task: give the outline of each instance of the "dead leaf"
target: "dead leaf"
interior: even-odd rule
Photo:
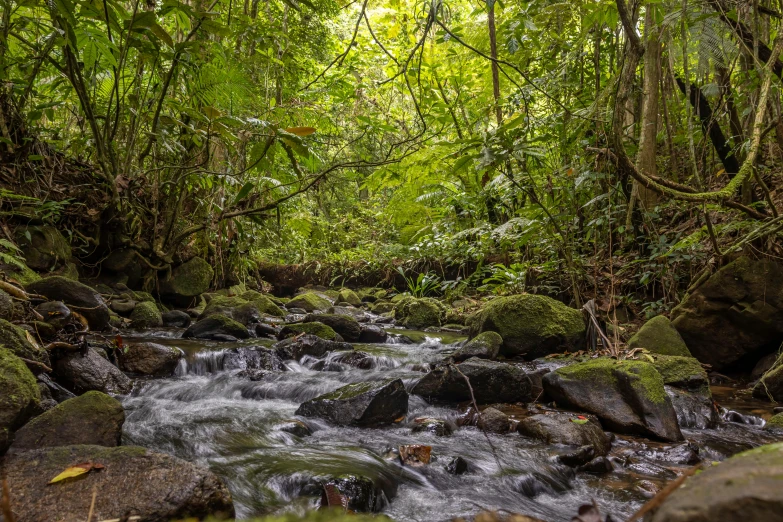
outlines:
[[[348,498],[344,495],[342,495],[338,488],[333,484],[324,484],[321,500],[321,508],[334,507],[340,507],[344,510],[348,508]]]
[[[90,462],[78,464],[69,467],[52,479],[48,484],[54,484],[70,478],[73,478],[89,472],[93,469],[104,469],[103,465]]]
[[[422,466],[430,463],[432,446],[420,445],[404,445],[399,447],[400,458],[403,464],[403,465],[414,466]]]
[[[85,329],[89,330],[89,323],[85,317],[81,314],[73,310],[72,310],[71,314]]]

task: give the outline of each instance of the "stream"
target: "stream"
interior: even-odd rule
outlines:
[[[581,504],[595,501],[603,512],[622,520],[632,514],[662,486],[694,463],[693,454],[706,461],[721,460],[742,450],[776,440],[764,430],[761,416],[770,413],[770,408],[728,387],[714,389],[715,399],[726,408],[719,428],[702,430],[684,429],[687,443],[668,444],[616,435],[609,458],[615,470],[605,475],[578,473],[552,459],[566,449],[528,439],[515,432],[503,435],[485,434],[474,426],[457,426],[468,405],[437,406],[411,394],[407,418],[396,425],[378,429],[337,427],[315,418],[298,418],[293,414],[302,402],[350,383],[401,378],[409,391],[429,366],[452,351],[459,335],[406,332],[417,343],[355,344],[355,349],[372,354],[371,369],[359,369],[339,363],[341,351],[328,354],[324,361],[308,357],[286,363],[288,371],[269,375],[255,382],[223,368],[222,352],[229,347],[271,345],[271,340],[254,339],[234,344],[178,338],[183,330],[161,329],[127,334],[126,342],[149,341],[181,348],[186,355],[172,378],[137,379],[133,394],[121,398],[127,413],[122,444],[143,446],[207,466],[224,479],[233,495],[238,519],[273,513],[302,512],[318,506],[322,483],[332,477],[348,474],[362,475],[396,490],[396,495],[386,501],[382,512],[397,521],[442,520],[470,516],[484,509],[501,509],[551,521],[570,521]],[[420,467],[401,466],[390,450],[404,444],[432,445],[433,463]],[[412,433],[413,419],[424,416],[448,420],[454,433],[442,438],[428,432]],[[298,436],[280,429],[297,418],[313,430],[310,436]],[[467,474],[453,475],[445,469],[450,460],[460,455],[469,465]],[[527,414],[522,405],[496,406],[513,418]]]

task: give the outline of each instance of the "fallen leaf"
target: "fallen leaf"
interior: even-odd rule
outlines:
[[[581,425],[586,424],[588,421],[588,419],[575,419],[571,418],[570,421],[573,423]]]
[[[404,465],[415,466],[421,466],[430,463],[432,446],[420,445],[404,445],[399,447],[400,458]]]
[[[89,472],[93,467],[93,463],[82,463],[67,468],[62,472],[52,479],[48,484],[53,484],[64,480],[70,478],[76,477],[84,474]]]

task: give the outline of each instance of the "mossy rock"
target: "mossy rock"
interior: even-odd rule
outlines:
[[[483,309],[468,318],[469,336],[474,337],[484,331],[494,331],[500,334],[503,339],[501,354],[507,356],[524,356],[530,360],[566,350],[576,351],[584,348],[585,323],[581,312],[551,298],[539,295],[525,294],[492,299]]]
[[[307,334],[314,335],[322,339],[333,341],[340,341],[344,340],[330,327],[325,324],[318,322],[310,322],[304,323],[290,324],[283,327],[278,336],[279,339],[284,339],[302,334]]]
[[[2,270],[7,274],[8,278],[17,282],[23,286],[33,283],[40,280],[41,276],[26,265],[20,267],[9,265],[2,265]]]
[[[195,298],[208,289],[214,276],[214,272],[212,267],[206,260],[196,257],[175,268],[172,272],[170,278],[161,283],[161,295],[166,298],[177,303],[190,304]]]
[[[287,308],[298,308],[303,309],[308,312],[319,311],[325,311],[333,304],[327,299],[313,292],[309,292],[297,296],[290,300],[286,305]]]
[[[131,323],[131,327],[136,328],[142,328],[159,327],[163,325],[162,315],[158,308],[154,302],[145,301],[137,304],[134,308],[130,316]]]
[[[706,371],[695,358],[688,356],[679,356],[655,354],[651,356],[653,360],[653,365],[663,379],[664,384],[680,388],[691,390],[698,390],[710,394],[709,385],[709,379]]]
[[[382,314],[386,313],[393,312],[396,306],[394,303],[386,301],[378,301],[371,306],[371,311],[376,314]]]
[[[396,304],[398,303],[404,299],[412,296],[405,294],[396,294],[391,298],[390,302]]]
[[[41,395],[34,376],[22,361],[10,350],[0,347],[0,398],[0,455],[4,454],[13,439],[13,432],[19,428],[38,411],[40,407]]]
[[[459,362],[475,357],[492,360],[496,359],[503,341],[499,333],[488,331],[480,334],[471,340],[468,341],[451,356]]]
[[[220,340],[229,340],[225,337],[232,337],[238,339],[246,339],[250,337],[247,327],[240,323],[224,315],[219,314],[215,314],[201,319],[187,328],[181,337],[186,338],[194,338]]]
[[[783,402],[783,364],[781,364],[781,357],[779,357],[770,370],[768,370],[756,384],[753,389],[753,396],[759,398],[779,402]]]
[[[304,324],[315,322],[323,323],[331,328],[347,342],[358,342],[362,334],[362,328],[358,321],[352,317],[344,315],[332,314],[308,314],[304,320]]]
[[[783,431],[783,413],[779,413],[768,419],[764,427],[765,430]]]
[[[440,327],[445,319],[447,310],[445,306],[434,298],[416,298],[408,296],[400,300],[396,305],[394,312],[394,316],[397,322],[406,328],[417,329],[422,329],[430,327]]]
[[[361,306],[362,302],[360,297],[353,291],[349,289],[345,288],[340,290],[336,299],[336,303],[347,303],[353,306]]]
[[[0,319],[0,345],[9,350],[18,357],[32,360],[40,362],[49,366],[50,360],[47,352],[40,347],[30,342],[27,332],[21,328],[3,319]]]
[[[143,302],[155,302],[154,296],[148,292],[140,291],[134,291],[133,296],[136,301]]]
[[[633,337],[628,341],[628,348],[643,348],[649,351],[657,354],[687,357],[692,357],[683,339],[671,323],[669,319],[664,316],[656,316],[645,323]]]
[[[48,271],[69,262],[72,256],[71,248],[67,240],[55,227],[46,225],[42,226],[19,227],[15,232],[15,238],[24,256],[27,266],[35,270]]]
[[[287,314],[279,306],[283,303],[278,303],[269,296],[265,295],[253,290],[249,290],[240,295],[240,297],[255,305],[261,313],[272,316],[279,317],[283,317]]]
[[[221,314],[229,317],[247,326],[261,321],[263,315],[272,315],[278,317],[286,315],[280,308],[263,295],[256,292],[251,291],[242,294],[250,299],[238,296],[234,296],[212,295],[203,311],[200,315],[202,318],[217,314]]]

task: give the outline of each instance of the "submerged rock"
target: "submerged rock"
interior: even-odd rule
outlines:
[[[286,339],[277,343],[272,347],[281,358],[285,360],[300,360],[303,356],[307,355],[318,358],[322,357],[331,351],[350,350],[354,348],[348,343],[329,341],[313,335],[307,334]]]
[[[651,522],[697,522],[710,521],[733,522],[766,522],[779,519],[783,510],[783,442],[761,447],[744,452],[687,479],[685,483],[666,498],[651,518]]]
[[[300,308],[309,313],[316,311],[322,311],[326,310],[332,306],[332,303],[327,299],[315,293],[310,292],[295,297],[286,303],[286,307],[289,311],[293,308]]]
[[[88,444],[113,447],[120,444],[125,415],[122,405],[115,399],[101,392],[91,391],[63,402],[30,421],[16,432],[15,439],[10,451],[23,451],[45,447],[66,446],[77,444]]]
[[[408,395],[400,378],[391,380],[350,384],[327,394],[322,395],[304,403],[297,409],[296,414],[311,417],[322,417],[334,424],[340,425],[363,426],[371,427],[394,423],[404,418],[408,410]]]
[[[457,402],[471,400],[471,386],[477,403],[502,403],[525,402],[532,400],[532,383],[524,370],[514,365],[472,358],[458,365],[445,364],[437,367],[422,378],[412,389],[412,393],[437,401],[450,402]],[[470,382],[470,388],[466,382],[465,376]]]
[[[19,358],[7,349],[0,347],[0,399],[0,455],[4,454],[13,439],[13,432],[19,428],[40,410],[41,394],[33,375]]]
[[[92,330],[104,330],[110,326],[110,311],[100,294],[88,286],[76,281],[60,276],[52,276],[29,284],[24,288],[29,292],[39,294],[44,296],[51,300],[61,301],[86,318]]]
[[[119,358],[119,362],[121,369],[127,372],[145,375],[164,376],[172,375],[184,353],[181,349],[149,342],[139,343],[128,344],[125,351],[122,352]]]
[[[223,341],[234,339],[248,339],[250,334],[245,326],[223,315],[217,314],[200,320],[188,327],[182,335],[183,338],[193,338]]]
[[[2,474],[11,483],[10,501],[18,522],[34,522],[46,520],[82,520],[90,507],[93,491],[98,491],[92,512],[95,521],[134,516],[140,516],[143,521],[166,522],[190,517],[205,518],[211,515],[233,518],[234,511],[230,493],[220,479],[207,469],[172,456],[137,447],[108,447],[89,445],[75,445],[33,450],[9,456],[1,466]],[[70,466],[86,462],[100,464],[102,468],[93,470],[76,478],[49,485],[49,481]]]
[[[659,315],[647,321],[633,337],[628,341],[628,347],[632,349],[637,348],[643,348],[648,350],[653,353],[674,356],[692,357],[690,352],[683,339],[667,317]]]
[[[393,499],[396,495],[397,485],[391,481],[378,479],[377,483],[366,477],[354,475],[344,475],[339,477],[331,478],[323,484],[323,491],[321,501],[321,508],[334,507],[341,509],[345,509],[356,512],[379,512],[387,505],[389,500]]]
[[[523,418],[517,424],[517,431],[524,436],[536,439],[549,444],[558,444],[582,447],[583,446],[591,446],[594,450],[594,456],[603,456],[608,453],[611,445],[609,438],[603,430],[599,421],[591,415],[580,415],[556,412],[548,412]]]
[[[303,422],[299,420],[290,420],[279,426],[280,431],[286,432],[299,437],[303,437],[312,435],[312,429]]]
[[[304,324],[318,322],[326,325],[348,342],[355,342],[360,339],[362,332],[362,328],[358,322],[354,318],[343,315],[331,314],[308,314],[304,320]]]
[[[544,390],[559,404],[595,414],[612,430],[622,433],[640,434],[668,441],[677,441],[683,438],[679,428],[675,411],[665,390],[663,380],[652,364],[639,361],[619,361],[607,358],[599,358],[558,369],[545,375],[543,379]]]
[[[161,282],[160,289],[161,297],[167,300],[186,307],[196,300],[195,298],[208,290],[214,275],[214,271],[211,265],[205,260],[199,257],[195,257],[173,269],[169,278]]]
[[[274,350],[269,349],[262,347],[239,347],[225,351],[223,358],[224,370],[236,370],[234,369],[247,370],[284,371],[287,369],[283,362]]]
[[[163,326],[163,321],[161,313],[154,302],[139,302],[134,308],[130,316],[132,328],[140,329],[158,327]]]
[[[344,341],[342,337],[330,327],[323,323],[319,322],[309,322],[307,323],[298,323],[285,325],[278,334],[278,339],[282,340],[304,334],[316,336],[322,339],[339,342]]]
[[[480,334],[468,341],[451,356],[455,361],[460,362],[473,357],[491,360],[495,360],[499,353],[503,340],[501,336],[497,333],[492,331],[487,331]]]
[[[412,433],[428,432],[440,437],[447,436],[452,434],[452,429],[447,421],[440,419],[425,417],[420,417],[413,420]]]
[[[102,357],[95,349],[90,347],[83,354],[81,351],[68,353],[57,361],[53,367],[58,381],[62,383],[77,393],[83,393],[89,391],[99,391],[112,394],[125,394],[130,392],[132,388],[132,383],[130,379],[108,360]]]
[[[546,296],[528,294],[494,298],[482,310],[468,318],[469,333],[472,338],[485,331],[495,331],[504,339],[499,353],[508,356],[524,356],[529,359],[545,356],[559,351],[567,350],[576,351],[584,347],[585,325],[582,313]]]

